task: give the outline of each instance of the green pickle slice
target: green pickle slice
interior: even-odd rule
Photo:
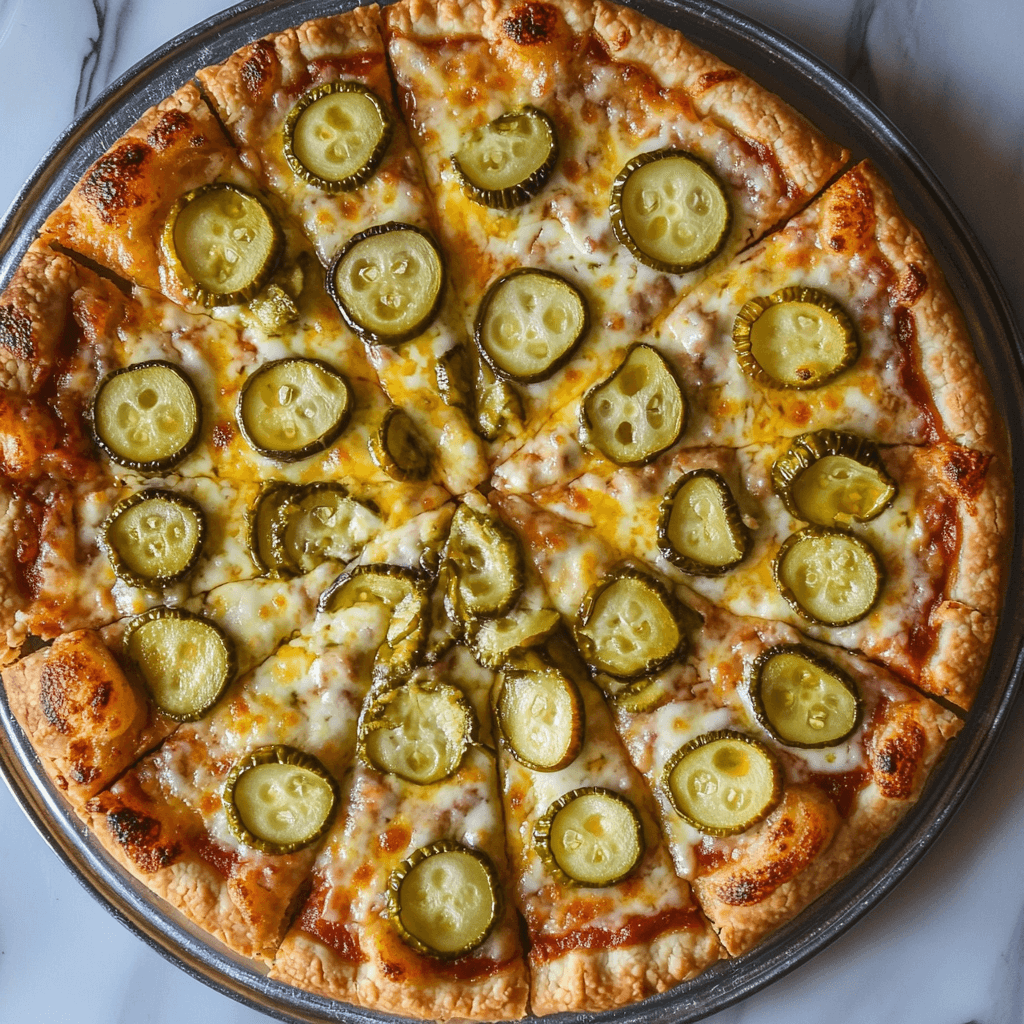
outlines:
[[[782,794],[782,772],[774,756],[760,741],[740,733],[724,730],[701,735],[682,747],[667,763],[664,774],[665,787],[674,807],[687,822],[708,835],[723,837],[741,833],[766,817],[780,801]]]
[[[534,646],[544,641],[555,631],[561,620],[558,612],[551,608],[535,609],[517,609],[507,615],[478,621],[468,638],[469,644],[478,662],[485,668],[498,669],[505,665],[509,655],[516,651]]]
[[[455,607],[448,610],[453,617],[458,619],[501,616],[511,609],[523,589],[524,577],[522,553],[517,539],[502,523],[461,503],[452,519],[447,548],[447,556],[456,576]]]
[[[275,529],[279,513],[284,506],[292,502],[302,490],[301,486],[284,482],[272,482],[264,485],[248,515],[248,542],[250,555],[260,572],[275,576],[292,575],[296,571],[287,558],[279,536]]]
[[[409,416],[397,407],[393,407],[386,413],[379,429],[370,442],[370,453],[375,463],[385,474],[398,481],[421,480],[428,476],[431,465],[430,458]]]
[[[714,470],[702,469],[685,474],[669,491],[662,504],[658,532],[660,549],[665,556],[685,572],[697,575],[713,575],[723,573],[737,564],[745,557],[751,542],[750,532],[743,522],[737,505],[725,480]]]
[[[498,723],[509,748],[515,758],[529,768],[539,771],[556,771],[572,763],[578,755],[582,746],[584,731],[584,708],[578,688],[568,677],[554,667],[542,666],[533,668],[505,670],[496,705]]]

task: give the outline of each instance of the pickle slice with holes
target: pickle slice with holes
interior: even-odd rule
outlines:
[[[523,204],[537,194],[550,177],[558,158],[557,136],[554,125],[548,115],[533,106],[528,105],[504,114],[472,132],[452,157],[452,164],[461,185],[471,199],[482,205],[499,209],[510,209]]]
[[[231,831],[240,842],[271,855],[291,854],[316,842],[325,832],[332,818],[338,799],[337,783],[323,764],[310,754],[285,745],[274,745],[256,749],[236,762],[226,780],[223,795],[223,805]]]
[[[447,556],[457,579],[455,607],[449,609],[453,617],[470,618],[502,616],[509,611],[521,593],[524,583],[524,574],[522,552],[517,540],[508,528],[496,520],[461,503],[451,521],[447,550]]]
[[[859,344],[854,326],[843,308],[826,293],[807,287],[787,287],[767,297],[758,297],[747,302],[736,317],[733,329],[733,338],[739,364],[744,372],[763,385],[795,389],[816,388],[832,380],[855,362],[859,354]]]
[[[108,374],[99,385],[92,407],[92,422],[96,443],[109,458],[120,465],[145,473],[162,473],[174,467],[193,451],[199,440],[201,424],[201,407],[198,393],[187,375],[172,364],[159,359],[135,364]]]
[[[432,237],[421,229],[409,224],[390,222],[367,229],[354,236],[343,248],[328,272],[328,287],[346,322],[355,333],[368,343],[396,345],[423,332],[434,319],[440,306],[445,280],[442,258]]]
[[[486,854],[451,841],[441,841],[419,849],[392,872],[388,881],[388,914],[398,933],[405,942],[420,953],[446,960],[455,959],[470,953],[485,941],[501,915],[502,905],[501,890],[496,870]]]
[[[584,706],[578,689],[574,682],[556,668],[544,665],[534,667],[508,669],[504,672],[496,704],[496,716],[504,738],[513,756],[527,767],[539,771],[556,771],[572,763],[578,755],[582,746],[584,733]]]
[[[288,114],[283,127],[284,154],[293,171],[304,181],[327,192],[347,191],[362,185],[373,175],[389,145],[394,132],[394,122],[381,100],[367,86],[355,81],[336,81],[316,86],[305,93]]]
[[[239,395],[237,417],[241,433],[256,452],[283,462],[297,461],[326,450],[344,429],[350,416],[353,400],[349,384],[340,373],[322,361],[295,357],[264,363],[248,377]]]
[[[853,522],[865,522],[877,517],[892,502],[897,490],[895,483],[886,472],[876,445],[857,435],[825,430],[799,436],[775,462],[772,469],[772,483],[788,510],[797,517],[820,526],[845,526]]]
[[[722,837],[740,834],[765,818],[781,800],[783,785],[782,773],[776,758],[763,743],[749,736],[728,729],[703,734],[686,744],[669,759],[664,770],[663,786],[676,810],[688,823],[708,835]]]
[[[171,209],[163,231],[162,244],[165,256],[188,296],[205,306],[228,305],[246,301],[257,293],[272,272],[282,246],[281,232],[271,213],[260,199],[235,185],[221,183],[202,186],[180,197]]]
[[[612,185],[610,217],[615,236],[640,263],[665,273],[681,274],[706,264],[720,252],[728,236],[732,218],[730,205],[718,178],[703,161],[679,149],[665,149],[636,156],[623,167]]]
[[[234,645],[224,632],[211,620],[176,609],[158,608],[134,617],[127,625],[122,640],[125,656],[142,680],[160,711],[180,722],[198,719],[215,704],[235,675],[237,663]]]
[[[728,571],[744,558],[751,544],[751,537],[726,481],[715,470],[699,469],[686,474],[670,489],[662,503],[658,528],[659,548],[667,558],[685,572],[696,575],[716,575]]]
[[[525,384],[544,380],[566,363],[589,328],[589,311],[581,292],[564,278],[549,271],[521,268],[501,278],[490,287],[480,306],[475,327],[476,341],[492,369],[499,376]]]
[[[294,573],[294,567],[288,563],[280,539],[274,535],[274,526],[280,509],[291,502],[302,491],[300,486],[284,482],[274,482],[264,485],[248,515],[248,542],[250,555],[260,572],[275,576],[285,576]]]
[[[391,407],[385,415],[379,429],[370,441],[370,453],[376,465],[391,478],[400,481],[425,479],[430,471],[430,458],[409,416],[397,407]]]
[[[817,748],[837,745],[847,739],[858,727],[862,712],[862,703],[854,680],[831,661],[819,656],[807,647],[795,644],[774,646],[761,653],[751,667],[750,690],[753,707],[760,723],[786,745],[803,748]]]
[[[598,452],[619,465],[630,466],[644,465],[676,443],[685,425],[686,406],[677,378],[663,357],[650,346],[639,344],[631,348],[620,367],[606,380],[593,387],[584,397],[580,409],[580,439],[584,446]]]
[[[658,580],[641,571],[627,567],[619,570],[597,585],[584,601],[579,614],[579,621],[573,631],[581,656],[594,671],[606,673],[618,680],[631,681],[658,671],[666,666],[680,654],[686,640],[675,600]]]
[[[145,489],[124,499],[115,506],[102,527],[101,541],[117,577],[133,586],[159,589],[180,581],[193,569],[198,559],[206,534],[206,521],[201,507],[190,498],[163,489]]]
[[[884,570],[877,554],[867,542],[846,531],[812,526],[791,535],[780,548],[773,563],[773,575],[780,593],[800,615],[819,625],[842,626],[858,621],[867,615],[879,597]]]
[[[515,651],[531,647],[541,643],[551,635],[559,625],[560,619],[558,612],[550,608],[538,609],[516,610],[505,616],[481,620],[474,627],[469,638],[469,644],[478,662],[485,668],[497,669],[505,665],[509,656]]]
[[[397,775],[413,784],[426,785],[441,781],[457,772],[467,748],[475,736],[476,724],[473,710],[458,687],[442,682],[427,685],[411,680],[403,685],[377,696],[368,707],[361,718],[359,730],[359,755],[368,763],[380,771]]]
[[[626,798],[611,790],[595,787],[585,787],[573,791],[556,800],[534,827],[534,840],[543,860],[561,881],[583,886],[598,887],[613,885],[627,877],[641,860],[645,847],[642,825],[636,809]]]

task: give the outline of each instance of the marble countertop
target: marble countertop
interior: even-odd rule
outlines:
[[[1021,1024],[1024,1020],[1024,743],[1024,702],[1019,700],[973,794],[926,856],[882,903],[826,950],[765,990],[709,1019],[714,1024],[819,1024],[825,1018],[833,1024]],[[1014,0],[759,0],[726,0],[728,5],[794,39],[865,92],[921,152],[977,234],[1014,306],[1018,323],[1024,322],[1024,90],[1019,52],[1024,39],[1024,4]],[[255,1024],[271,1019],[213,991],[170,964],[123,927],[82,888],[36,833],[5,787],[0,786],[0,1020],[25,1024],[169,1024],[186,1020]],[[0,0],[0,209],[11,202],[59,133],[115,78],[171,37],[228,6],[217,0]]]

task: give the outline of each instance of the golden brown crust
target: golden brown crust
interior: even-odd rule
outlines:
[[[359,965],[342,958],[333,950],[304,933],[293,929],[284,939],[274,958],[270,973],[271,977],[297,987],[343,1001],[357,1003],[357,982]]]
[[[926,692],[947,700],[966,710],[970,708],[981,681],[995,635],[996,619],[954,601],[943,601],[932,610],[928,624],[930,644],[927,655],[922,664],[917,685]]]
[[[565,28],[579,36],[590,30],[593,24],[593,5],[587,0],[461,0],[403,0],[385,9],[384,18],[389,34],[426,39],[450,38],[464,36],[482,36],[493,43],[517,45],[524,50],[548,46],[559,41],[559,20],[551,15],[557,11]]]
[[[4,647],[0,648],[0,667],[16,658],[25,638],[25,627],[19,624],[19,614],[25,607],[26,599],[16,582],[22,566],[22,551],[19,537],[27,510],[25,498],[0,476],[0,634],[4,642]]]

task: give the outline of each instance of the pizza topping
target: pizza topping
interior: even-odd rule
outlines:
[[[739,732],[724,730],[700,735],[682,747],[667,763],[664,774],[664,786],[675,809],[687,822],[708,835],[723,837],[741,833],[766,817],[780,801],[783,787],[782,772],[775,757],[763,743]]]
[[[848,738],[857,727],[861,714],[861,703],[855,682],[836,665],[802,645],[778,645],[763,652],[752,665],[750,690],[753,705],[759,721],[782,742],[790,746],[805,748],[833,746]]]
[[[163,713],[179,721],[191,721],[200,717],[215,704],[235,674],[237,666],[234,644],[213,621],[176,609],[158,608],[139,615],[130,621],[123,636],[123,647],[126,658],[144,682],[155,703]]]
[[[570,792],[555,801],[534,828],[534,839],[545,862],[561,880],[573,884],[596,887],[613,885],[628,876],[641,859],[645,846],[641,822],[635,807],[620,794],[604,788],[586,787]]]
[[[281,232],[269,210],[257,197],[234,185],[221,183],[203,186],[180,197],[171,209],[163,233],[164,254],[188,296],[205,305],[227,305],[248,300],[261,288],[273,269],[282,245]]]
[[[355,81],[336,81],[317,86],[304,94],[288,115],[283,128],[284,154],[293,171],[304,181],[327,192],[350,190],[360,186],[372,176],[390,143],[394,129],[393,120],[381,100],[367,86]]]
[[[555,127],[548,115],[533,106],[528,106],[506,113],[472,132],[452,157],[452,164],[462,186],[470,198],[481,205],[501,209],[510,209],[526,202],[541,189],[549,178],[557,161],[558,149]]]
[[[581,750],[584,733],[584,709],[582,699],[574,682],[556,668],[540,663],[534,667],[509,669],[504,672],[496,703],[496,716],[504,738],[513,756],[527,767],[539,771],[556,771],[572,763]]]
[[[103,525],[101,537],[114,571],[118,577],[134,587],[163,588],[183,579],[196,564],[206,533],[205,517],[200,506],[187,497],[166,490],[148,489],[133,494],[116,505]]]
[[[370,442],[370,453],[376,465],[391,478],[400,481],[425,479],[430,471],[430,458],[409,416],[397,407],[391,407],[385,415],[379,429]]]
[[[273,532],[273,526],[282,507],[291,502],[301,489],[298,485],[282,482],[274,482],[264,485],[248,515],[248,544],[251,557],[259,570],[273,576],[291,575],[293,569],[286,559],[283,547],[276,539]]]
[[[677,657],[686,641],[674,600],[661,582],[644,572],[628,567],[620,570],[599,584],[584,601],[574,633],[581,655],[592,669],[624,681],[631,681],[660,670]]]
[[[516,538],[502,523],[461,503],[452,519],[447,548],[447,556],[456,576],[453,606],[448,609],[453,618],[464,620],[472,618],[502,616],[510,610],[522,591],[524,580],[522,551]]]
[[[297,461],[323,451],[337,438],[347,424],[353,401],[349,384],[342,375],[327,364],[318,360],[293,357],[267,362],[248,377],[239,395],[237,413],[240,431],[252,448],[260,454],[285,462]]]
[[[360,720],[360,755],[370,764],[382,772],[395,774],[410,782],[423,785],[439,782],[457,771],[475,731],[475,715],[458,687],[442,682],[426,685],[413,680],[375,698]]]
[[[432,238],[423,230],[408,224],[391,222],[370,228],[354,236],[341,251],[328,273],[328,284],[332,295],[350,328],[368,343],[396,345],[423,332],[437,315],[444,286],[444,269],[440,254]]]
[[[473,417],[477,431],[485,440],[494,441],[508,425],[522,420],[523,412],[521,400],[515,390],[507,381],[497,378],[491,368],[484,360],[477,358],[475,362],[475,369],[473,383]]]
[[[450,841],[442,841],[419,849],[392,872],[388,882],[388,910],[391,920],[402,939],[419,952],[442,959],[454,959],[469,953],[484,942],[500,915],[502,902],[497,873],[489,858],[481,852]]]
[[[725,572],[743,559],[751,543],[750,533],[743,521],[738,507],[725,480],[715,470],[699,469],[684,475],[669,491],[662,503],[658,531],[660,549],[664,556],[685,572],[697,575],[715,575]]]
[[[135,364],[110,373],[100,384],[93,404],[92,417],[95,440],[103,452],[117,464],[145,473],[162,473],[172,468],[188,455],[198,444],[201,424],[201,408],[198,393],[186,374],[171,363],[155,360]]]
[[[631,348],[623,362],[609,378],[590,389],[584,397],[580,409],[580,439],[585,447],[596,450],[618,465],[644,465],[673,445],[682,433],[685,421],[686,406],[678,380],[662,355],[648,345],[638,344]]]
[[[729,202],[718,179],[707,165],[689,153],[675,149],[666,149],[636,156],[624,166],[613,183],[610,208],[611,223],[616,237],[640,263],[665,273],[681,274],[706,264],[720,252],[727,238],[732,218]]]
[[[789,511],[800,518],[821,526],[842,526],[874,519],[890,504],[896,493],[896,485],[886,472],[876,446],[867,439],[851,434],[826,430],[802,435],[793,441],[787,451],[778,458],[772,467],[772,483]]]
[[[799,614],[819,625],[842,626],[858,621],[868,613],[878,599],[883,572],[878,555],[868,543],[846,531],[812,526],[791,535],[781,547],[773,564],[774,579],[781,594]]]
[[[235,763],[227,778],[223,793],[223,804],[231,830],[238,840],[267,854],[278,855],[291,853],[310,845],[324,834],[332,817],[338,797],[337,784],[323,764],[315,757],[289,746],[276,745],[258,748]]]
[[[478,621],[469,637],[469,644],[478,662],[485,668],[497,669],[506,664],[509,656],[515,651],[535,646],[549,637],[559,625],[560,619],[558,612],[550,608],[538,609],[518,609],[505,616]]]
[[[746,303],[737,316],[733,329],[733,339],[740,367],[753,379],[764,385],[798,389],[816,388],[831,380],[854,363],[859,355],[859,344],[853,324],[844,310],[834,299],[819,290],[805,287],[787,287],[767,297],[758,297]]]

